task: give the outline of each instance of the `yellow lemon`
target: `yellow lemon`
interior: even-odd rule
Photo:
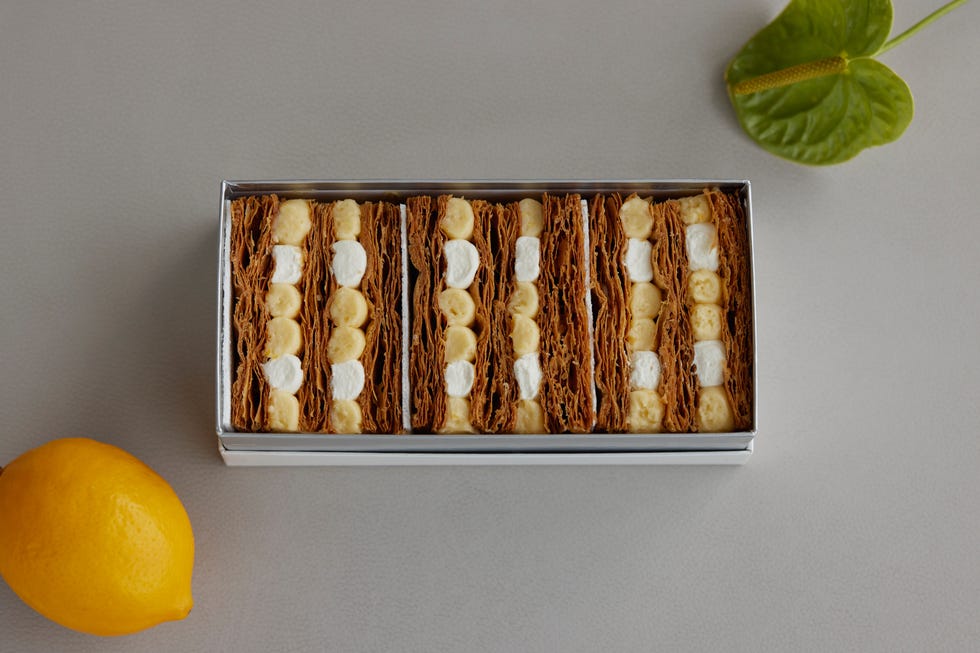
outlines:
[[[135,457],[116,447],[81,437],[54,440],[18,457],[0,471],[0,573],[12,589],[32,608],[63,626],[95,635],[120,635],[136,632],[169,620],[183,619],[192,609],[191,582],[194,552],[192,526],[181,502],[167,482]]]

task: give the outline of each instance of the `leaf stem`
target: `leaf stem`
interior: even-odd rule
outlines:
[[[967,2],[967,0],[952,0],[927,16],[902,33],[885,43],[876,55],[882,54],[896,46],[929,24]]]

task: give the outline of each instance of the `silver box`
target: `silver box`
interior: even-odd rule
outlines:
[[[466,180],[444,181],[398,180],[316,181],[224,181],[221,187],[218,289],[216,416],[220,450],[228,464],[354,464],[451,463],[455,464],[512,463],[708,463],[745,462],[752,450],[758,420],[755,273],[750,184],[747,180],[691,180]],[[280,197],[337,200],[351,197],[359,201],[387,201],[400,204],[410,196],[450,194],[496,201],[518,200],[529,195],[579,193],[587,200],[597,193],[638,194],[660,200],[695,194],[708,186],[736,194],[743,200],[749,234],[752,308],[753,394],[753,430],[731,433],[484,435],[453,436],[426,434],[385,435],[281,434],[235,432],[231,425],[230,397],[232,381],[232,293],[229,250],[230,226],[229,201],[244,196],[276,193]],[[403,315],[408,316],[407,306],[403,306]]]

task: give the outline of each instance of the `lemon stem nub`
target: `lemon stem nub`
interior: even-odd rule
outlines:
[[[741,81],[732,88],[733,95],[746,95],[790,85],[806,80],[843,73],[847,70],[848,62],[844,57],[837,56],[800,64]]]

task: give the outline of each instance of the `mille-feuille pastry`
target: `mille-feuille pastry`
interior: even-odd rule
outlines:
[[[401,388],[401,285],[400,214],[397,206],[384,203],[359,205],[352,200],[324,203],[298,199],[281,201],[275,196],[243,198],[232,202],[232,275],[235,294],[234,322],[238,357],[232,392],[233,425],[237,430],[277,432],[390,433],[402,431]]]
[[[444,341],[444,377],[447,410],[444,424],[437,431],[443,433],[462,433],[475,432],[470,415],[470,395],[474,388],[478,368],[475,364],[478,348],[486,350],[487,334],[486,314],[488,309],[481,299],[480,285],[476,280],[479,268],[488,269],[488,253],[485,241],[479,249],[473,240],[479,241],[482,229],[475,229],[474,206],[463,198],[443,196],[437,201],[438,211],[437,229],[446,236],[441,254],[445,269],[438,303],[447,324],[442,334]],[[472,327],[476,327],[482,333],[480,340]],[[481,202],[477,209],[485,210],[485,203]]]
[[[509,433],[514,431],[519,412],[518,387],[513,377],[514,359],[512,340],[512,321],[505,305],[513,284],[515,251],[513,247],[519,233],[516,205],[491,204],[472,200],[475,218],[472,239],[480,257],[480,264],[472,289],[475,297],[476,315],[474,326],[477,330],[474,360],[475,370],[473,386],[470,393],[468,417],[459,413],[464,407],[458,404],[450,411],[444,433],[463,432],[456,427],[466,422],[477,433]],[[446,360],[453,360],[455,348],[451,340],[446,338]]]
[[[411,197],[406,204],[410,258],[415,272],[410,363],[413,431],[441,433],[589,432],[594,422],[588,309],[585,294],[584,221],[579,196],[545,197],[543,203],[530,199],[505,205],[447,197]]]
[[[663,287],[655,284],[652,263],[652,244],[654,220],[650,199],[632,195],[624,202],[619,195],[596,196],[590,206],[590,242],[592,249],[592,288],[596,315],[594,337],[596,368],[595,376],[598,400],[597,430],[604,432],[657,432],[661,430],[664,413],[664,401],[661,393],[661,366],[659,351]]]
[[[279,213],[279,199],[274,196],[240,198],[230,203],[231,221],[230,250],[231,278],[234,297],[233,302],[232,328],[234,333],[234,376],[231,392],[231,419],[234,429],[241,431],[259,431],[266,427],[269,388],[263,368],[267,326],[271,317],[265,297],[272,269],[272,221]],[[285,291],[294,301],[298,292]]]
[[[592,318],[588,293],[589,264],[586,248],[585,219],[581,197],[576,194],[557,196],[545,194],[542,199],[542,211],[540,232],[539,275],[535,283],[539,299],[537,316],[533,319],[540,333],[538,347],[541,370],[541,380],[538,398],[548,433],[590,433],[595,425],[595,397],[591,338]],[[538,229],[532,211],[530,222],[526,211],[522,216],[522,232],[532,233]],[[534,425],[533,412],[527,422]],[[523,399],[522,407],[528,407],[528,400]],[[520,287],[515,284],[515,293],[520,293]]]
[[[513,362],[513,374],[519,393],[513,429],[514,433],[545,433],[548,429],[540,399],[543,378],[540,347],[540,328],[537,323],[541,297],[538,285],[540,279],[541,239],[544,217],[542,203],[532,198],[524,198],[516,206],[517,220],[514,219],[515,208],[512,204],[509,208],[508,220],[521,227],[516,238],[501,244],[503,251],[513,252],[513,266],[509,297],[506,306],[510,328],[510,346]]]
[[[749,430],[753,426],[752,384],[753,366],[752,343],[751,272],[749,262],[749,237],[742,203],[733,195],[712,191],[704,194],[710,207],[711,221],[717,232],[719,252],[719,274],[723,289],[720,303],[722,314],[721,340],[727,356],[722,388],[732,415],[733,431]],[[711,424],[714,415],[724,413],[713,409],[702,387],[698,411],[701,427]],[[696,300],[697,291],[693,273],[689,286],[689,299]]]
[[[633,195],[622,201],[618,195],[596,197],[592,203],[593,292],[596,299],[596,384],[600,399],[597,430],[608,432],[718,432],[749,428],[751,421],[750,307],[746,227],[740,203],[734,198],[713,190],[696,196],[658,203]]]
[[[486,365],[476,365],[474,361],[488,359],[491,331],[484,296],[492,303],[493,285],[488,276],[491,265],[487,227],[494,219],[487,215],[491,207],[485,202],[470,202],[464,198],[445,195],[437,197],[410,197],[406,204],[409,256],[416,273],[412,298],[413,314],[410,351],[410,369],[413,431],[451,434],[478,432],[471,411],[471,396],[476,385],[482,397],[486,384]]]
[[[702,432],[723,432],[746,428],[751,425],[750,378],[751,370],[749,322],[750,318],[747,259],[748,239],[740,202],[717,191],[706,191],[702,194],[666,202],[667,208],[683,222],[686,259],[680,267],[686,267],[687,287],[683,303],[690,320],[696,387],[692,428]]]
[[[409,374],[411,401],[411,428],[413,432],[434,432],[445,427],[447,406],[447,395],[442,380],[445,373],[445,332],[449,326],[470,326],[475,319],[475,303],[468,292],[449,293],[443,298],[441,261],[443,244],[447,239],[445,233],[437,226],[436,201],[430,197],[412,197],[406,201],[406,214],[409,259],[416,272],[412,293]],[[439,309],[440,302],[445,308],[445,314]],[[467,204],[468,215],[473,209]]]

